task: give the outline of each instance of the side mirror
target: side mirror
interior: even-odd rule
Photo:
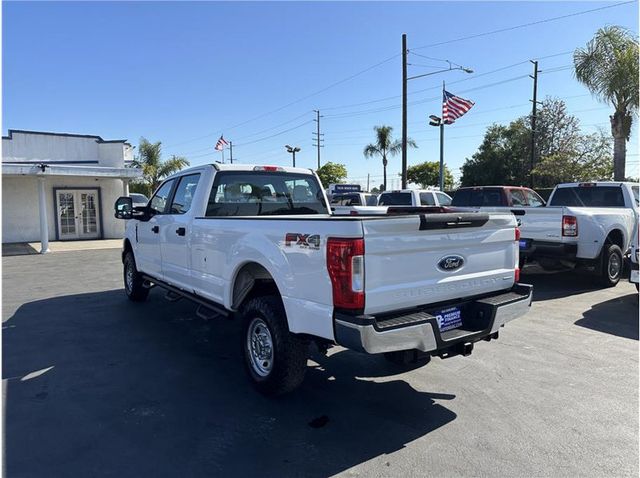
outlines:
[[[125,220],[133,218],[133,203],[131,197],[122,196],[117,199],[114,206],[115,212],[115,217],[119,219],[123,219]]]

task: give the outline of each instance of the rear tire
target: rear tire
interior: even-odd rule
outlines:
[[[601,253],[600,262],[598,269],[600,284],[606,287],[613,287],[617,285],[623,272],[623,255],[619,246],[614,244],[605,244]]]
[[[309,343],[289,331],[285,311],[280,297],[274,296],[264,296],[251,299],[241,308],[241,315],[243,322],[242,346],[246,371],[254,387],[261,393],[267,396],[276,396],[292,391],[301,384],[305,377]]]
[[[135,302],[140,302],[145,301],[149,293],[149,289],[144,287],[143,286],[144,280],[142,276],[137,270],[134,256],[132,251],[128,251],[125,256],[123,272],[125,293],[129,299]]]

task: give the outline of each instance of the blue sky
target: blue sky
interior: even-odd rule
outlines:
[[[382,182],[381,161],[362,157],[362,148],[373,139],[373,125],[392,125],[398,138],[401,132],[401,33],[407,33],[410,53],[409,76],[442,69],[444,58],[473,69],[475,74],[454,71],[409,81],[408,129],[420,148],[409,151],[409,164],[438,159],[438,130],[426,124],[429,114],[440,114],[440,88],[444,79],[448,90],[477,103],[468,114],[446,130],[445,161],[457,177],[461,164],[475,152],[489,123],[505,123],[530,111],[532,65],[527,60],[540,58],[539,99],[549,95],[565,99],[570,112],[579,117],[585,131],[608,130],[608,107],[594,100],[572,75],[570,51],[585,44],[604,24],[620,24],[637,33],[638,2],[492,35],[427,47],[435,43],[614,4],[612,2],[387,2],[133,3],[3,3],[3,128],[98,134],[109,139],[127,138],[136,145],[140,136],[163,142],[165,154],[183,154],[195,165],[222,159],[212,148],[221,133],[234,143],[234,157],[244,163],[291,164],[283,144],[295,144],[303,149],[297,156],[297,166],[316,167],[316,150],[312,146],[314,109],[320,109],[324,145],[321,160],[345,163],[352,181],[365,182],[369,172],[372,186]],[[639,175],[637,126],[628,147],[627,175]],[[389,163],[390,187],[399,187],[400,156]],[[383,64],[332,87],[326,88],[387,59]]]

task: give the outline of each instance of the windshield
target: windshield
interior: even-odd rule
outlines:
[[[550,202],[550,206],[596,207],[624,207],[624,198],[621,186],[573,186],[575,187],[557,188]]]
[[[378,205],[383,206],[412,206],[411,193],[407,192],[390,192],[381,194],[379,200]]]
[[[278,172],[244,172],[220,172],[216,174],[215,181],[208,202],[206,216],[251,216],[274,215],[320,214],[327,214],[328,211],[321,188],[313,175]]]

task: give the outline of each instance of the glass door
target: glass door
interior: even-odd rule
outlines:
[[[97,204],[97,192],[81,191],[78,193],[80,197],[80,208],[81,206],[80,215],[80,234],[81,238],[95,238],[99,235],[97,219],[98,219]]]
[[[57,190],[58,215],[57,213],[59,240],[88,239],[100,238],[99,217],[99,210],[100,210],[97,191],[91,190]]]
[[[76,222],[76,218],[75,195],[73,191],[57,191],[58,213],[58,223],[59,239],[74,239],[78,237]]]

